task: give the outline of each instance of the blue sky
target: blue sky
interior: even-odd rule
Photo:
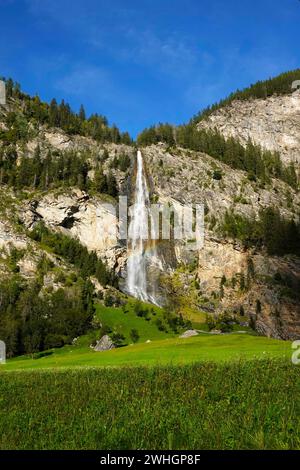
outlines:
[[[232,91],[281,72],[299,67],[300,61],[299,35],[300,15],[300,0],[98,0],[0,0],[0,75],[11,76],[21,83],[23,89],[30,94],[38,93],[45,100],[65,98],[76,111],[83,102],[88,113],[97,112],[105,115],[123,130],[129,130],[133,136],[145,127],[158,122],[183,123],[204,107],[224,97]]]

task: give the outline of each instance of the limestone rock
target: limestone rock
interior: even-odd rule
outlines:
[[[113,342],[108,335],[104,335],[98,342],[97,340],[96,346],[92,349],[94,349],[94,351],[100,352],[113,349],[115,348],[115,346]]]
[[[9,222],[0,220],[0,249],[4,248],[9,251],[10,251],[10,247],[13,246],[19,249],[23,249],[27,247],[27,245],[28,241],[24,235],[15,232],[13,228]]]
[[[183,338],[187,338],[195,336],[198,336],[199,334],[197,330],[188,330],[186,331],[178,337]]]
[[[255,143],[260,145],[264,148],[273,151],[279,151],[283,162],[288,163],[292,161],[300,163],[300,90],[297,90],[289,95],[277,96],[272,96],[265,99],[254,99],[242,101],[236,100],[229,105],[214,112],[209,117],[198,124],[198,128],[212,129],[216,128],[226,137],[232,136],[239,139],[242,144],[246,144],[249,138]]]
[[[32,201],[20,210],[20,217],[22,221],[27,228],[32,228],[37,221],[42,221],[52,229],[59,230],[77,239],[91,251],[96,251],[99,256],[105,261],[111,269],[115,269],[117,273],[123,268],[125,263],[124,256],[124,247],[119,246],[117,238],[118,222],[114,205],[111,203],[107,203],[97,198],[90,198],[85,192],[78,190],[73,190],[58,195],[50,193],[38,201]]]

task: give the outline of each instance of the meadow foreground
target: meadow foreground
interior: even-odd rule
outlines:
[[[0,449],[207,449],[299,449],[300,413],[299,388],[300,383],[299,369],[283,359],[236,361],[229,363],[206,362],[181,366],[105,368],[84,368],[57,370],[18,371],[1,374],[0,389]]]

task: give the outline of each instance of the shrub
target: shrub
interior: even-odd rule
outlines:
[[[130,337],[133,343],[136,343],[139,339],[140,337],[138,331],[135,329],[131,329],[130,333]]]

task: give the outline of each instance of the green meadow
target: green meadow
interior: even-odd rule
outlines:
[[[0,372],[26,369],[69,368],[89,366],[94,367],[154,366],[159,365],[182,365],[205,361],[225,362],[235,360],[258,360],[268,358],[291,358],[291,343],[240,333],[234,333],[223,335],[212,335],[204,334],[186,339],[178,338],[169,338],[162,340],[154,340],[149,343],[140,343],[126,346],[103,352],[95,352],[88,345],[88,337],[83,337],[76,346],[68,346],[48,352],[43,356],[38,355],[34,358],[27,356],[8,360],[6,364],[1,366]]]
[[[286,360],[274,359],[226,362],[210,361],[180,366],[174,365],[147,367],[130,367],[102,368],[98,367],[17,371],[0,374],[0,449],[250,449],[300,449],[300,399],[299,395],[300,383],[299,369]]]
[[[96,317],[101,325],[123,336],[122,347],[102,352],[96,352],[89,346],[102,335],[101,330],[95,330],[88,334],[78,338],[75,344],[31,355],[18,357],[8,360],[6,364],[1,366],[0,372],[21,369],[39,369],[43,368],[82,367],[88,366],[97,367],[151,366],[172,364],[181,365],[205,361],[213,361],[220,362],[245,359],[290,358],[291,354],[291,343],[254,335],[253,330],[239,331],[234,331],[228,334],[214,335],[205,332],[205,324],[192,324],[203,329],[203,332],[196,336],[185,339],[179,337],[183,330],[182,328],[175,333],[166,323],[161,330],[157,326],[158,319],[163,323],[163,314],[161,308],[151,306],[147,312],[147,304],[143,304],[146,313],[139,317],[134,310],[134,302],[129,301],[123,308],[107,307],[100,304],[96,306]],[[138,334],[137,342],[133,344],[130,335],[131,330],[136,330]]]
[[[0,449],[300,449],[300,368],[291,364],[291,343],[258,336],[250,331],[214,335],[204,331],[197,336],[183,339],[170,328],[159,329],[155,320],[161,316],[161,309],[155,309],[147,316],[137,316],[129,304],[124,308],[97,306],[98,322],[123,335],[123,346],[109,351],[95,352],[90,346],[99,335],[99,330],[78,338],[75,344],[37,354],[9,359],[6,364],[0,366]],[[132,328],[140,334],[134,345],[130,339]]]

